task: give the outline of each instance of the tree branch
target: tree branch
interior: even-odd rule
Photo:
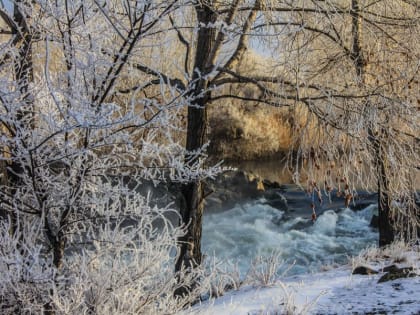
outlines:
[[[225,62],[224,68],[229,69],[233,69],[241,59],[247,49],[248,44],[249,32],[257,17],[258,9],[261,5],[261,0],[256,0],[256,1],[243,26],[241,34],[236,50],[226,63]],[[219,76],[217,74],[216,78]]]
[[[150,82],[154,84],[159,84],[161,79],[165,84],[166,84],[170,85],[178,89],[179,91],[183,92],[187,89],[186,88],[185,84],[180,79],[176,78],[171,78],[164,74],[158,71],[141,64],[131,64],[133,67],[142,72],[146,74],[155,76],[155,77],[159,78],[159,81],[154,80]]]
[[[221,28],[218,33],[212,50],[209,55],[207,62],[206,67],[211,67],[215,62],[219,54],[222,47],[222,42],[223,42],[225,38],[225,34],[223,29],[224,25],[222,25]],[[224,22],[225,25],[227,26],[231,25],[235,16],[236,13],[239,6],[240,0],[235,0],[235,1],[232,5]]]
[[[177,33],[178,38],[183,45],[185,46],[186,50],[186,54],[184,60],[184,69],[185,73],[189,74],[189,65],[188,65],[190,57],[191,49],[190,43],[187,41],[183,35],[178,27],[176,26],[174,21],[171,15],[169,15],[169,19],[171,23],[171,24]]]
[[[278,102],[272,101],[268,99],[264,98],[260,98],[246,97],[241,96],[232,94],[222,94],[215,96],[211,97],[210,101],[214,101],[231,98],[232,99],[237,99],[242,101],[251,102],[261,103],[274,107],[284,107],[293,106],[290,104],[286,104],[288,103],[281,104]],[[296,98],[293,97],[284,97],[284,98],[292,100]]]

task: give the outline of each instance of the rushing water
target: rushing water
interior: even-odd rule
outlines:
[[[378,236],[376,231],[369,226],[373,211],[375,211],[376,205],[371,205],[358,211],[336,207],[324,210],[315,222],[311,222],[309,210],[306,214],[292,209],[282,211],[269,205],[264,198],[237,205],[227,211],[208,213],[204,215],[203,234],[203,251],[222,259],[226,259],[237,262],[243,274],[248,270],[251,260],[257,256],[270,254],[274,251],[280,253],[281,258],[288,264],[295,264],[288,274],[294,274],[315,271],[321,266],[327,264],[347,262],[349,256],[357,255],[364,248],[370,245],[375,244]]]

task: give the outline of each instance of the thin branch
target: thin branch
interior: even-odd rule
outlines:
[[[210,53],[207,61],[206,68],[212,66],[215,62],[219,54],[222,47],[222,44],[225,38],[225,36],[224,25],[229,26],[232,24],[234,18],[236,13],[239,6],[240,0],[234,0],[236,1],[232,4],[224,23],[218,33],[213,47]]]
[[[224,68],[220,67],[216,69],[222,73],[226,73],[232,76],[232,78],[224,78],[211,82],[211,85],[215,86],[219,86],[224,84],[247,83],[253,83],[255,84],[264,82],[267,83],[276,83],[286,85],[292,87],[293,89],[300,88],[304,88],[302,87],[313,89],[320,91],[325,91],[325,90],[337,92],[338,91],[331,87],[327,87],[313,84],[308,84],[302,83],[300,84],[293,82],[285,80],[277,76],[274,77],[270,76],[244,76],[234,71]]]
[[[170,22],[177,34],[178,38],[183,45],[185,46],[186,50],[186,52],[184,60],[184,69],[185,73],[189,74],[189,61],[190,57],[191,49],[190,43],[186,40],[179,28],[176,26],[174,21],[171,15],[169,15],[169,18]]]
[[[155,76],[159,78],[161,78],[164,83],[172,86],[183,92],[184,91],[186,90],[186,87],[184,83],[180,79],[176,78],[171,78],[168,76],[158,71],[141,64],[131,64],[133,67],[142,72],[146,74]]]
[[[258,97],[258,98],[239,96],[241,95],[229,94],[222,94],[220,95],[210,97],[212,98],[208,101],[216,101],[226,99],[237,99],[243,101],[250,102],[254,102],[262,104],[265,104],[274,107],[289,107],[293,105],[285,103],[281,104],[278,102],[269,100],[269,99]],[[286,96],[283,98],[293,100],[295,99],[294,95],[292,98],[291,96],[287,97]]]
[[[258,10],[261,4],[261,0],[256,0],[256,1],[244,24],[242,28],[242,33],[239,39],[236,50],[226,63],[225,62],[224,68],[229,69],[233,69],[243,56],[248,47],[248,40],[249,36],[248,34],[252,27],[255,21],[257,16]],[[216,78],[219,76],[217,74]]]
[[[248,11],[254,9],[263,12],[289,12],[294,13],[298,12],[305,13],[316,13],[314,14],[324,13],[333,15],[340,14],[349,14],[348,10],[339,9],[333,10],[324,10],[312,8],[298,7],[280,7],[267,5],[263,5],[263,2],[257,1],[259,5],[253,6],[245,6],[238,9],[238,11]],[[224,14],[228,13],[229,9],[218,10],[218,14]]]

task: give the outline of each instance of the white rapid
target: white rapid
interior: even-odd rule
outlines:
[[[220,258],[237,262],[243,275],[247,271],[252,259],[257,256],[270,254],[274,251],[279,252],[286,264],[295,264],[288,274],[293,274],[316,271],[323,265],[346,262],[349,256],[356,255],[364,248],[375,243],[378,237],[376,231],[369,227],[369,223],[376,206],[372,205],[360,211],[355,211],[348,209],[337,209],[324,211],[313,224],[311,220],[311,212],[308,208],[308,213],[303,217],[292,212],[284,212],[265,204],[264,198],[248,203],[237,205],[228,211],[204,214],[203,236],[202,240],[203,252]]]

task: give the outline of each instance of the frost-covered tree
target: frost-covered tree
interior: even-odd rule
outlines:
[[[273,10],[285,12],[267,25],[262,23],[261,28],[268,28],[274,24],[281,25],[289,30],[291,37],[282,39],[282,60],[288,69],[287,74],[295,84],[296,101],[301,105],[294,107],[296,113],[295,122],[306,112],[308,119],[295,125],[296,133],[300,136],[298,144],[300,152],[309,161],[308,165],[312,170],[309,186],[313,190],[314,180],[319,180],[317,192],[322,184],[327,191],[337,186],[334,176],[345,188],[345,198],[350,199],[355,182],[369,188],[376,187],[378,192],[379,224],[379,245],[390,244],[396,237],[417,238],[419,225],[419,207],[415,204],[416,188],[416,175],[420,159],[418,147],[419,139],[418,127],[419,119],[418,103],[419,97],[419,43],[419,6],[414,1],[338,1],[298,1],[294,2],[280,1],[273,6]],[[328,168],[319,167],[323,160]]]
[[[379,197],[380,244],[384,245],[392,241],[396,233],[403,234],[408,238],[415,237],[418,226],[418,208],[415,204],[414,172],[418,169],[418,135],[416,129],[418,122],[418,40],[418,4],[410,1],[277,1],[190,1],[168,16],[171,32],[164,38],[176,48],[176,66],[138,66],[143,73],[160,78],[181,92],[187,90],[192,105],[188,109],[188,130],[186,144],[188,151],[199,151],[206,142],[207,124],[207,109],[210,103],[231,99],[290,108],[290,122],[296,136],[296,144],[293,151],[300,157],[294,166],[297,171],[296,180],[301,180],[298,173],[303,164],[309,174],[308,189],[319,193],[321,198],[321,185],[329,195],[335,186],[348,204],[352,198],[358,180],[366,187],[376,186]],[[201,221],[205,189],[201,179],[181,187],[184,203],[181,208],[182,221],[189,225],[187,234],[180,239],[181,255],[176,267],[192,263],[201,264]],[[250,46],[271,56],[264,70],[257,72],[241,67]],[[186,164],[202,162],[192,159],[187,153]],[[320,169],[321,160],[328,166]],[[399,227],[394,231],[394,222]]]
[[[185,182],[212,175],[213,169],[204,170],[185,167],[184,158],[186,152],[179,138],[181,113],[189,101],[187,96],[166,83],[164,76],[152,82],[141,76],[133,86],[130,71],[137,65],[150,60],[148,49],[154,35],[160,32],[164,19],[180,5],[178,1],[35,1],[15,1],[12,6],[0,7],[2,30],[0,73],[0,121],[2,133],[0,140],[2,169],[0,187],[1,229],[0,266],[1,270],[0,301],[2,313],[80,314],[85,313],[114,314],[131,314],[172,313],[195,300],[207,288],[203,270],[199,268],[185,272],[186,266],[174,272],[178,238],[185,234],[184,226],[174,225],[170,217],[177,213],[171,205],[157,205],[149,195],[140,193],[140,187],[147,182],[156,184],[162,181]],[[173,293],[180,287],[191,289],[199,277],[202,285],[182,297],[175,297]],[[158,86],[152,98],[142,93],[152,84]]]
[[[156,78],[162,78],[169,85],[186,94],[189,99],[190,106],[188,106],[185,166],[194,169],[202,166],[206,155],[201,151],[207,142],[207,111],[210,104],[234,98],[238,100],[262,103],[279,106],[284,104],[284,99],[296,98],[292,95],[284,95],[281,86],[291,84],[280,78],[268,67],[257,73],[242,72],[239,65],[246,57],[250,45],[257,40],[264,40],[275,37],[280,30],[276,27],[264,33],[254,29],[258,21],[269,17],[269,11],[265,10],[270,1],[261,0],[253,1],[211,1],[190,1],[168,16],[169,31],[165,39],[168,44],[176,49],[174,65],[166,62],[165,66],[157,64],[152,66],[138,65],[137,69],[146,74]],[[201,230],[204,199],[207,193],[201,177],[181,186],[182,198],[180,211],[183,223],[188,225],[187,233],[180,238],[180,255],[176,265],[177,270],[191,264],[200,265],[202,259],[201,246]],[[257,91],[251,95],[233,92],[240,86]],[[199,155],[190,156],[193,151]]]

